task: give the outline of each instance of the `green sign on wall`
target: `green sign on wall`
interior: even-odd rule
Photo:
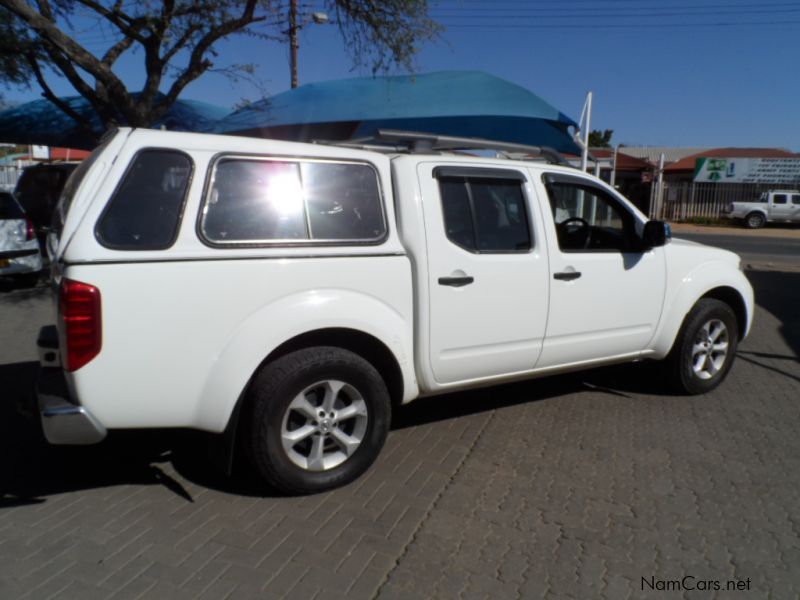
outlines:
[[[694,182],[741,183],[792,184],[800,183],[800,158],[724,158],[704,157],[696,160]]]

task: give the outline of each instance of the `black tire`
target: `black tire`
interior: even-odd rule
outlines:
[[[756,229],[763,227],[766,223],[766,219],[762,213],[758,212],[751,212],[745,217],[744,222],[745,228]]]
[[[377,457],[387,437],[391,420],[391,402],[385,383],[374,366],[358,355],[337,347],[314,347],[293,352],[263,366],[256,375],[248,391],[247,408],[246,450],[257,473],[276,489],[292,495],[315,493],[341,486],[354,480],[367,470]],[[322,470],[299,466],[293,461],[303,459],[304,448],[298,446],[307,443],[309,464],[315,443],[324,444],[325,460],[339,460],[345,453],[332,431],[342,432],[351,422],[319,419],[307,417],[295,408],[289,409],[301,396],[317,409],[321,409],[326,382],[345,383],[341,391],[333,393],[340,408],[357,404],[366,412],[366,419],[360,414],[351,420],[359,423],[361,440],[356,449],[339,464]],[[297,447],[285,450],[283,434],[297,431],[302,427],[315,427],[318,432],[304,437]],[[302,426],[289,430],[289,419],[308,419]]]
[[[718,299],[704,298],[699,300],[685,318],[671,351],[665,362],[667,377],[676,390],[686,394],[703,394],[715,389],[725,378],[733,363],[738,343],[738,328],[736,316],[730,306]],[[727,349],[724,356],[724,360],[720,361],[720,353],[713,354],[715,346],[704,339],[704,325],[713,323],[722,323],[725,330],[711,328],[711,332],[720,331],[718,335],[726,337]],[[699,373],[695,368],[705,352],[706,356]],[[696,343],[708,348],[695,350]]]

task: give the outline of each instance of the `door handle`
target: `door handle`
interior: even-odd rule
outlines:
[[[558,272],[553,275],[554,279],[559,280],[567,281],[571,281],[581,277],[581,272],[573,271],[566,271],[562,272]]]
[[[455,277],[441,277],[438,279],[438,283],[445,286],[460,287],[474,283],[474,278],[470,276],[457,276]]]

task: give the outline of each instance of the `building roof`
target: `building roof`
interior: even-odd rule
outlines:
[[[619,151],[629,156],[650,162],[657,165],[660,159],[661,154],[665,154],[665,163],[671,163],[682,159],[682,158],[704,152],[710,149],[705,147],[682,147],[620,146]]]
[[[617,154],[617,162],[616,169],[619,171],[637,171],[648,170],[652,168],[651,164],[645,160],[633,157],[624,153],[621,147]],[[600,148],[591,148],[589,152],[599,160],[608,160],[613,161],[614,153],[614,149]]]
[[[694,171],[696,162],[696,159],[705,157],[718,158],[800,158],[800,155],[796,154],[784,149],[772,148],[738,148],[727,147],[723,148],[711,148],[695,154],[686,156],[676,162],[668,164],[665,168],[665,172],[688,171]]]
[[[72,148],[50,147],[50,161],[76,161],[83,160],[88,157],[90,153],[89,151]]]
[[[90,155],[90,151],[73,148],[55,147],[51,146],[49,149],[49,159],[44,159],[38,158],[28,153],[17,154],[13,155],[13,160],[19,160],[43,162],[61,161],[76,162],[84,160]]]

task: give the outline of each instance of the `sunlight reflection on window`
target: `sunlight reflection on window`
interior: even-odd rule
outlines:
[[[304,200],[303,189],[297,176],[293,174],[288,173],[275,175],[269,178],[268,182],[263,190],[263,198],[269,203],[271,208],[282,218],[288,219],[296,217],[302,213],[304,209]]]

